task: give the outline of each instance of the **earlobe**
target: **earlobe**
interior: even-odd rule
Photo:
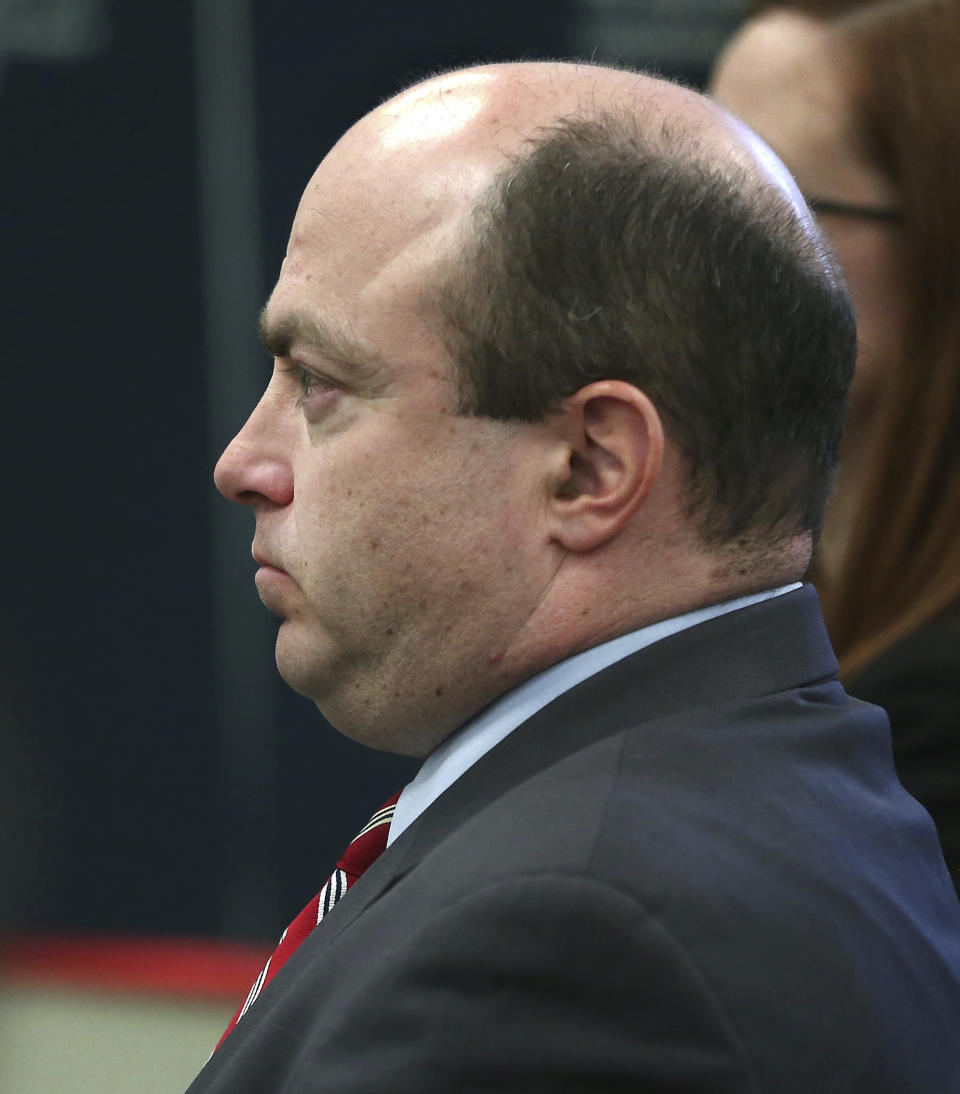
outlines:
[[[664,434],[660,416],[648,395],[624,381],[602,381],[586,386],[565,402],[561,412],[561,426],[566,445],[563,474],[550,499],[550,528],[552,539],[568,550],[580,553],[593,550],[619,534],[646,500],[660,472],[664,446]]]

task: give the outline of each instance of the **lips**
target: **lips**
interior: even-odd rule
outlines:
[[[283,567],[273,560],[266,554],[260,551],[257,547],[252,548],[252,555],[254,559],[260,567],[274,570],[286,574],[287,572]]]
[[[254,577],[254,583],[261,601],[266,608],[281,619],[287,619],[296,601],[296,584],[288,573],[272,559],[269,553],[254,548],[252,554],[259,567]]]

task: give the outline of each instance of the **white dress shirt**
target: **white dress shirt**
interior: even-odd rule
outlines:
[[[559,662],[506,692],[438,746],[427,758],[415,777],[401,792],[388,836],[388,846],[467,770],[492,748],[551,701],[596,673],[647,646],[702,622],[797,589],[802,583],[796,582],[785,586],[698,609],[673,618],[661,621],[615,638]]]

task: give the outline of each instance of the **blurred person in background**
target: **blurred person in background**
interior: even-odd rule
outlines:
[[[890,715],[896,764],[903,783],[933,814],[954,884],[960,886],[960,349],[960,0],[922,0],[859,4],[813,2],[761,11],[744,26],[718,59],[712,82],[713,96],[757,131],[790,168],[836,250],[858,313],[859,353],[837,486],[830,502],[813,575],[849,692],[884,707]]]

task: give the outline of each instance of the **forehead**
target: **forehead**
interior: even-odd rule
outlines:
[[[461,248],[463,233],[469,231],[469,213],[491,177],[490,164],[465,141],[456,142],[455,131],[471,125],[470,84],[464,84],[460,92],[445,93],[442,110],[431,97],[418,98],[405,112],[390,102],[356,124],[329,152],[308,183],[296,213],[284,262],[266,311],[269,326],[290,333],[322,330],[350,343],[353,359],[388,362],[393,377],[418,369],[450,377],[449,355],[434,301]],[[330,346],[331,338],[312,341]],[[297,317],[293,327],[287,317]]]
[[[445,273],[445,260],[456,221],[442,195],[432,199],[421,177],[417,200],[411,200],[416,182],[400,188],[396,170],[384,170],[354,155],[349,146],[335,148],[314,174],[300,202],[279,276],[263,314],[262,332],[267,347],[274,356],[291,356],[321,369],[333,363],[365,390],[380,394],[396,394],[408,382],[419,389],[427,381],[451,379],[449,355],[438,319],[430,304]]]
[[[329,307],[352,305],[411,306],[431,290],[466,227],[466,216],[485,180],[469,157],[442,154],[435,148],[390,142],[378,120],[367,117],[347,132],[323,160],[306,187],[297,210],[275,296],[289,292],[326,299]]]

